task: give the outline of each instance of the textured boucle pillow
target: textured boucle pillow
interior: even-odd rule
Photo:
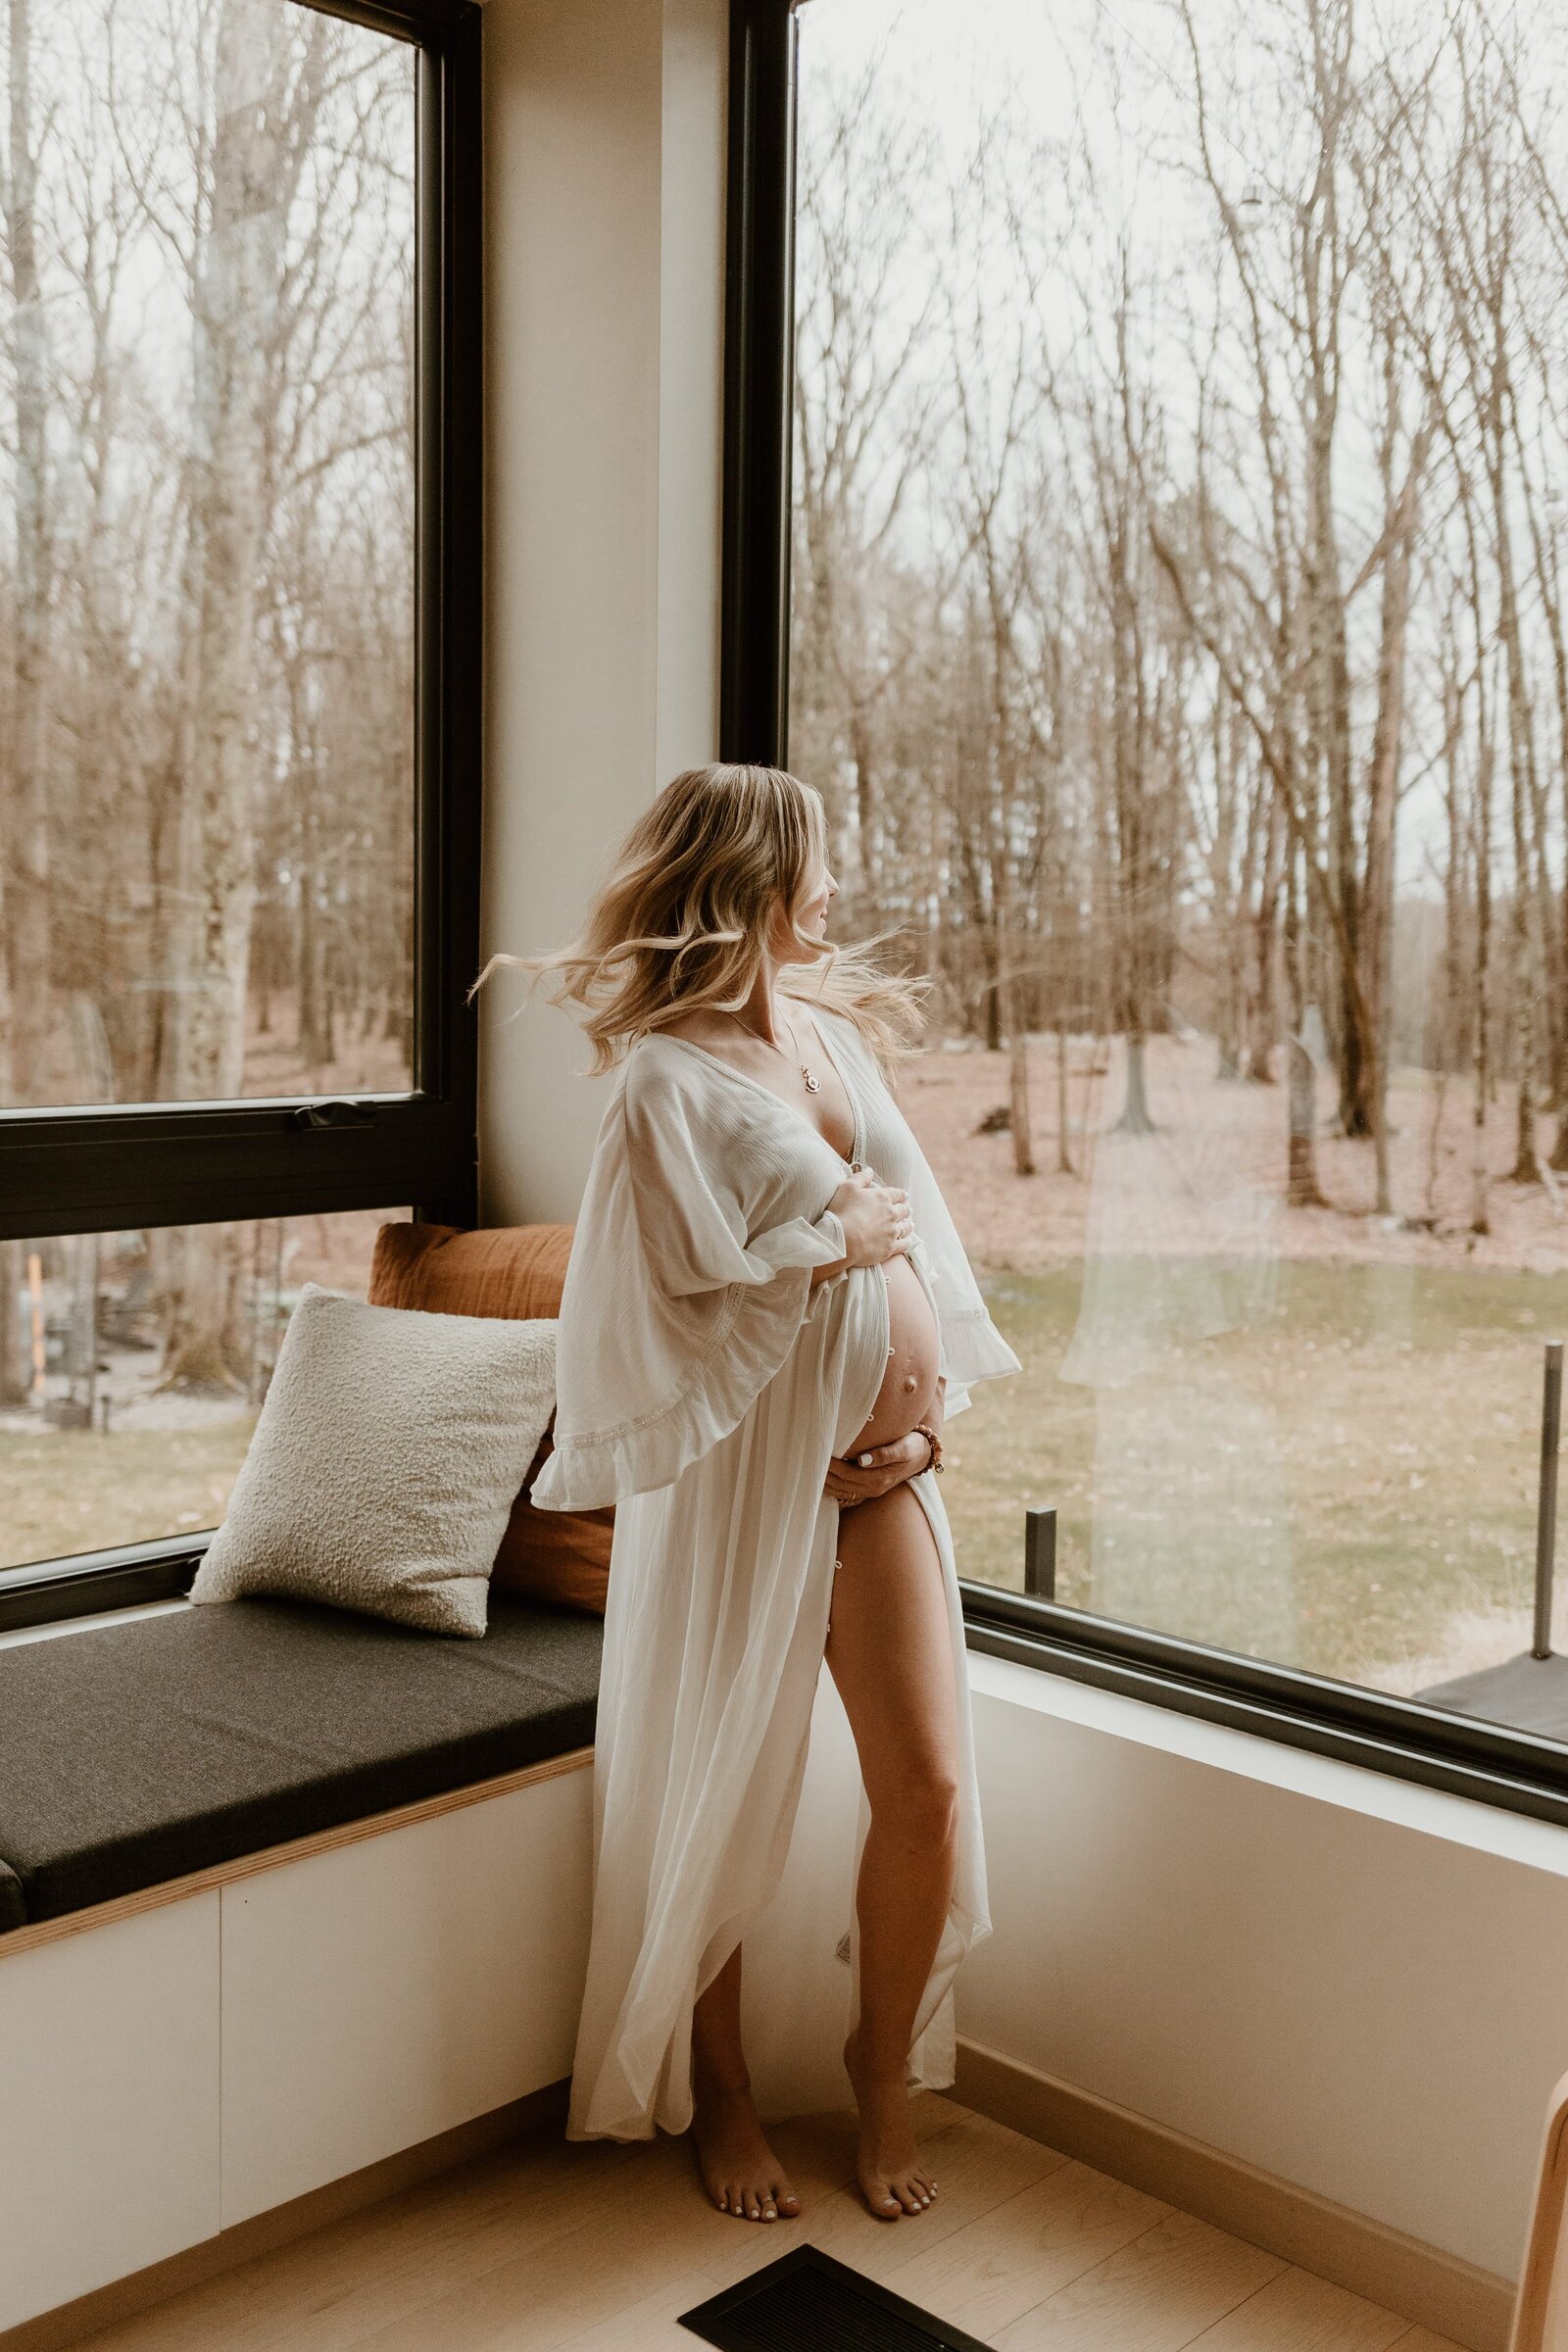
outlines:
[[[554,1407],[555,1320],[496,1321],[368,1305],[312,1285],[295,1310],[229,1507],[192,1588],[191,1600],[207,1603],[261,1593],[317,1601],[429,1631],[478,1637],[485,1632],[489,1574],[509,1515]]]
[[[524,1319],[559,1316],[573,1232],[569,1224],[468,1230],[401,1220],[381,1227],[374,1246],[368,1296],[375,1304],[425,1311]],[[553,1446],[548,1430],[502,1536],[491,1576],[492,1588],[514,1591],[552,1605],[605,1616],[614,1515],[612,1505],[576,1511],[540,1510],[531,1502],[531,1486]]]

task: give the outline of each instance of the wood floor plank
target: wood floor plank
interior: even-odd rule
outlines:
[[[606,2195],[606,2181],[643,2152],[604,2143],[587,2146],[534,2143],[495,2151],[322,2229],[91,2337],[78,2352],[209,2352],[220,2341],[227,2352],[340,2352],[395,2316],[450,2292],[465,2280],[515,2257],[521,2247],[577,2227],[587,2204]]]
[[[1146,2232],[1065,2287],[1054,2292],[994,2336],[1003,2352],[1177,2352],[1286,2267],[1280,2260],[1174,2210]]]
[[[917,2099],[917,2135],[941,2189],[928,2212],[888,2225],[871,2217],[854,2184],[855,2120],[849,2112],[779,2124],[774,2142],[808,2208],[799,2223],[752,2226],[714,2212],[703,2193],[686,2139],[629,2147],[534,2142],[494,2150],[93,2337],[88,2352],[688,2352],[695,2339],[676,2325],[680,2313],[801,2242],[810,2242],[1007,2352],[1456,2352],[1452,2345],[935,2093]]]
[[[579,2226],[472,2281],[411,2318],[355,2340],[368,2352],[546,2352],[558,2345],[577,2345],[584,2336],[650,2299],[654,2310],[661,2287],[690,2272],[704,2274],[696,2300],[799,2241],[805,2224],[752,2225],[714,2211],[700,2188],[688,2144],[681,2139],[637,2152],[636,2162],[617,2178],[614,2199],[584,2208]],[[841,2124],[836,2128],[779,2127],[780,2151],[813,2212],[830,2204],[854,2148]]]
[[[987,2338],[1153,2227],[1170,2210],[1157,2200],[1076,2162],[1067,2162],[937,2244],[925,2246],[899,2273],[898,2291],[971,2333]]]
[[[619,2168],[646,2165],[652,2146],[554,2141],[496,2151],[270,2254],[94,2337],[81,2352],[207,2352],[220,2339],[227,2352],[343,2352],[394,2322],[577,2227],[604,2206],[606,2178]],[[848,2113],[787,2122],[776,2128],[779,2152],[805,2197],[816,2203],[854,2177],[855,2119]],[[970,2111],[934,2094],[921,2094],[919,2110],[931,2128],[965,2119]],[[701,2203],[685,2140],[673,2145]],[[753,2226],[714,2217],[742,2237]]]
[[[1194,2340],[1189,2352],[1387,2352],[1409,2334],[1408,2321],[1305,2272],[1289,2268]]]
[[[951,2092],[940,2092],[922,2089],[912,2092],[909,2097],[909,2111],[917,2140],[922,2140],[931,2133],[946,2129],[952,2124],[974,2116],[975,2112],[955,2098]]]
[[[725,2243],[723,2232],[745,2227],[716,2213],[694,2188],[687,2149],[681,2143],[667,2142],[646,2150],[617,2176],[615,2193],[579,2214],[573,2228],[465,2283],[455,2291],[356,2340],[369,2352],[548,2352],[549,2347],[575,2342],[581,2335],[688,2271],[701,2269]]]
[[[647,2296],[573,2340],[572,2352],[696,2352],[701,2340],[677,2325],[678,2315],[707,2302],[715,2290],[711,2278],[701,2270],[665,2283]],[[770,2250],[766,2259],[776,2259],[777,2246]]]

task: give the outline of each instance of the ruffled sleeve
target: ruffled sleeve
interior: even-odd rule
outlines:
[[[700,1071],[676,1077],[660,1058],[635,1051],[618,1080],[601,1126],[565,1278],[559,1327],[555,1447],[532,1491],[533,1503],[548,1510],[595,1507],[665,1486],[735,1428],[784,1362],[812,1304],[810,1271],[845,1255],[844,1230],[833,1211],[767,1218],[766,1203],[778,1191],[778,1170]]]

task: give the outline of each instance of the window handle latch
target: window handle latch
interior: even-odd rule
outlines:
[[[374,1109],[367,1104],[343,1099],[302,1104],[292,1112],[291,1124],[295,1129],[309,1132],[366,1128],[374,1124]]]

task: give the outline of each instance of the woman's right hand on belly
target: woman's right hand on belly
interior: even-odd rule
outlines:
[[[883,1184],[867,1171],[851,1175],[836,1191],[828,1205],[843,1226],[846,1240],[846,1263],[851,1267],[880,1264],[899,1254],[913,1237],[906,1192]]]
[[[903,1437],[848,1458],[831,1458],[823,1491],[845,1508],[878,1498],[931,1466],[934,1451],[924,1431],[917,1428]]]

